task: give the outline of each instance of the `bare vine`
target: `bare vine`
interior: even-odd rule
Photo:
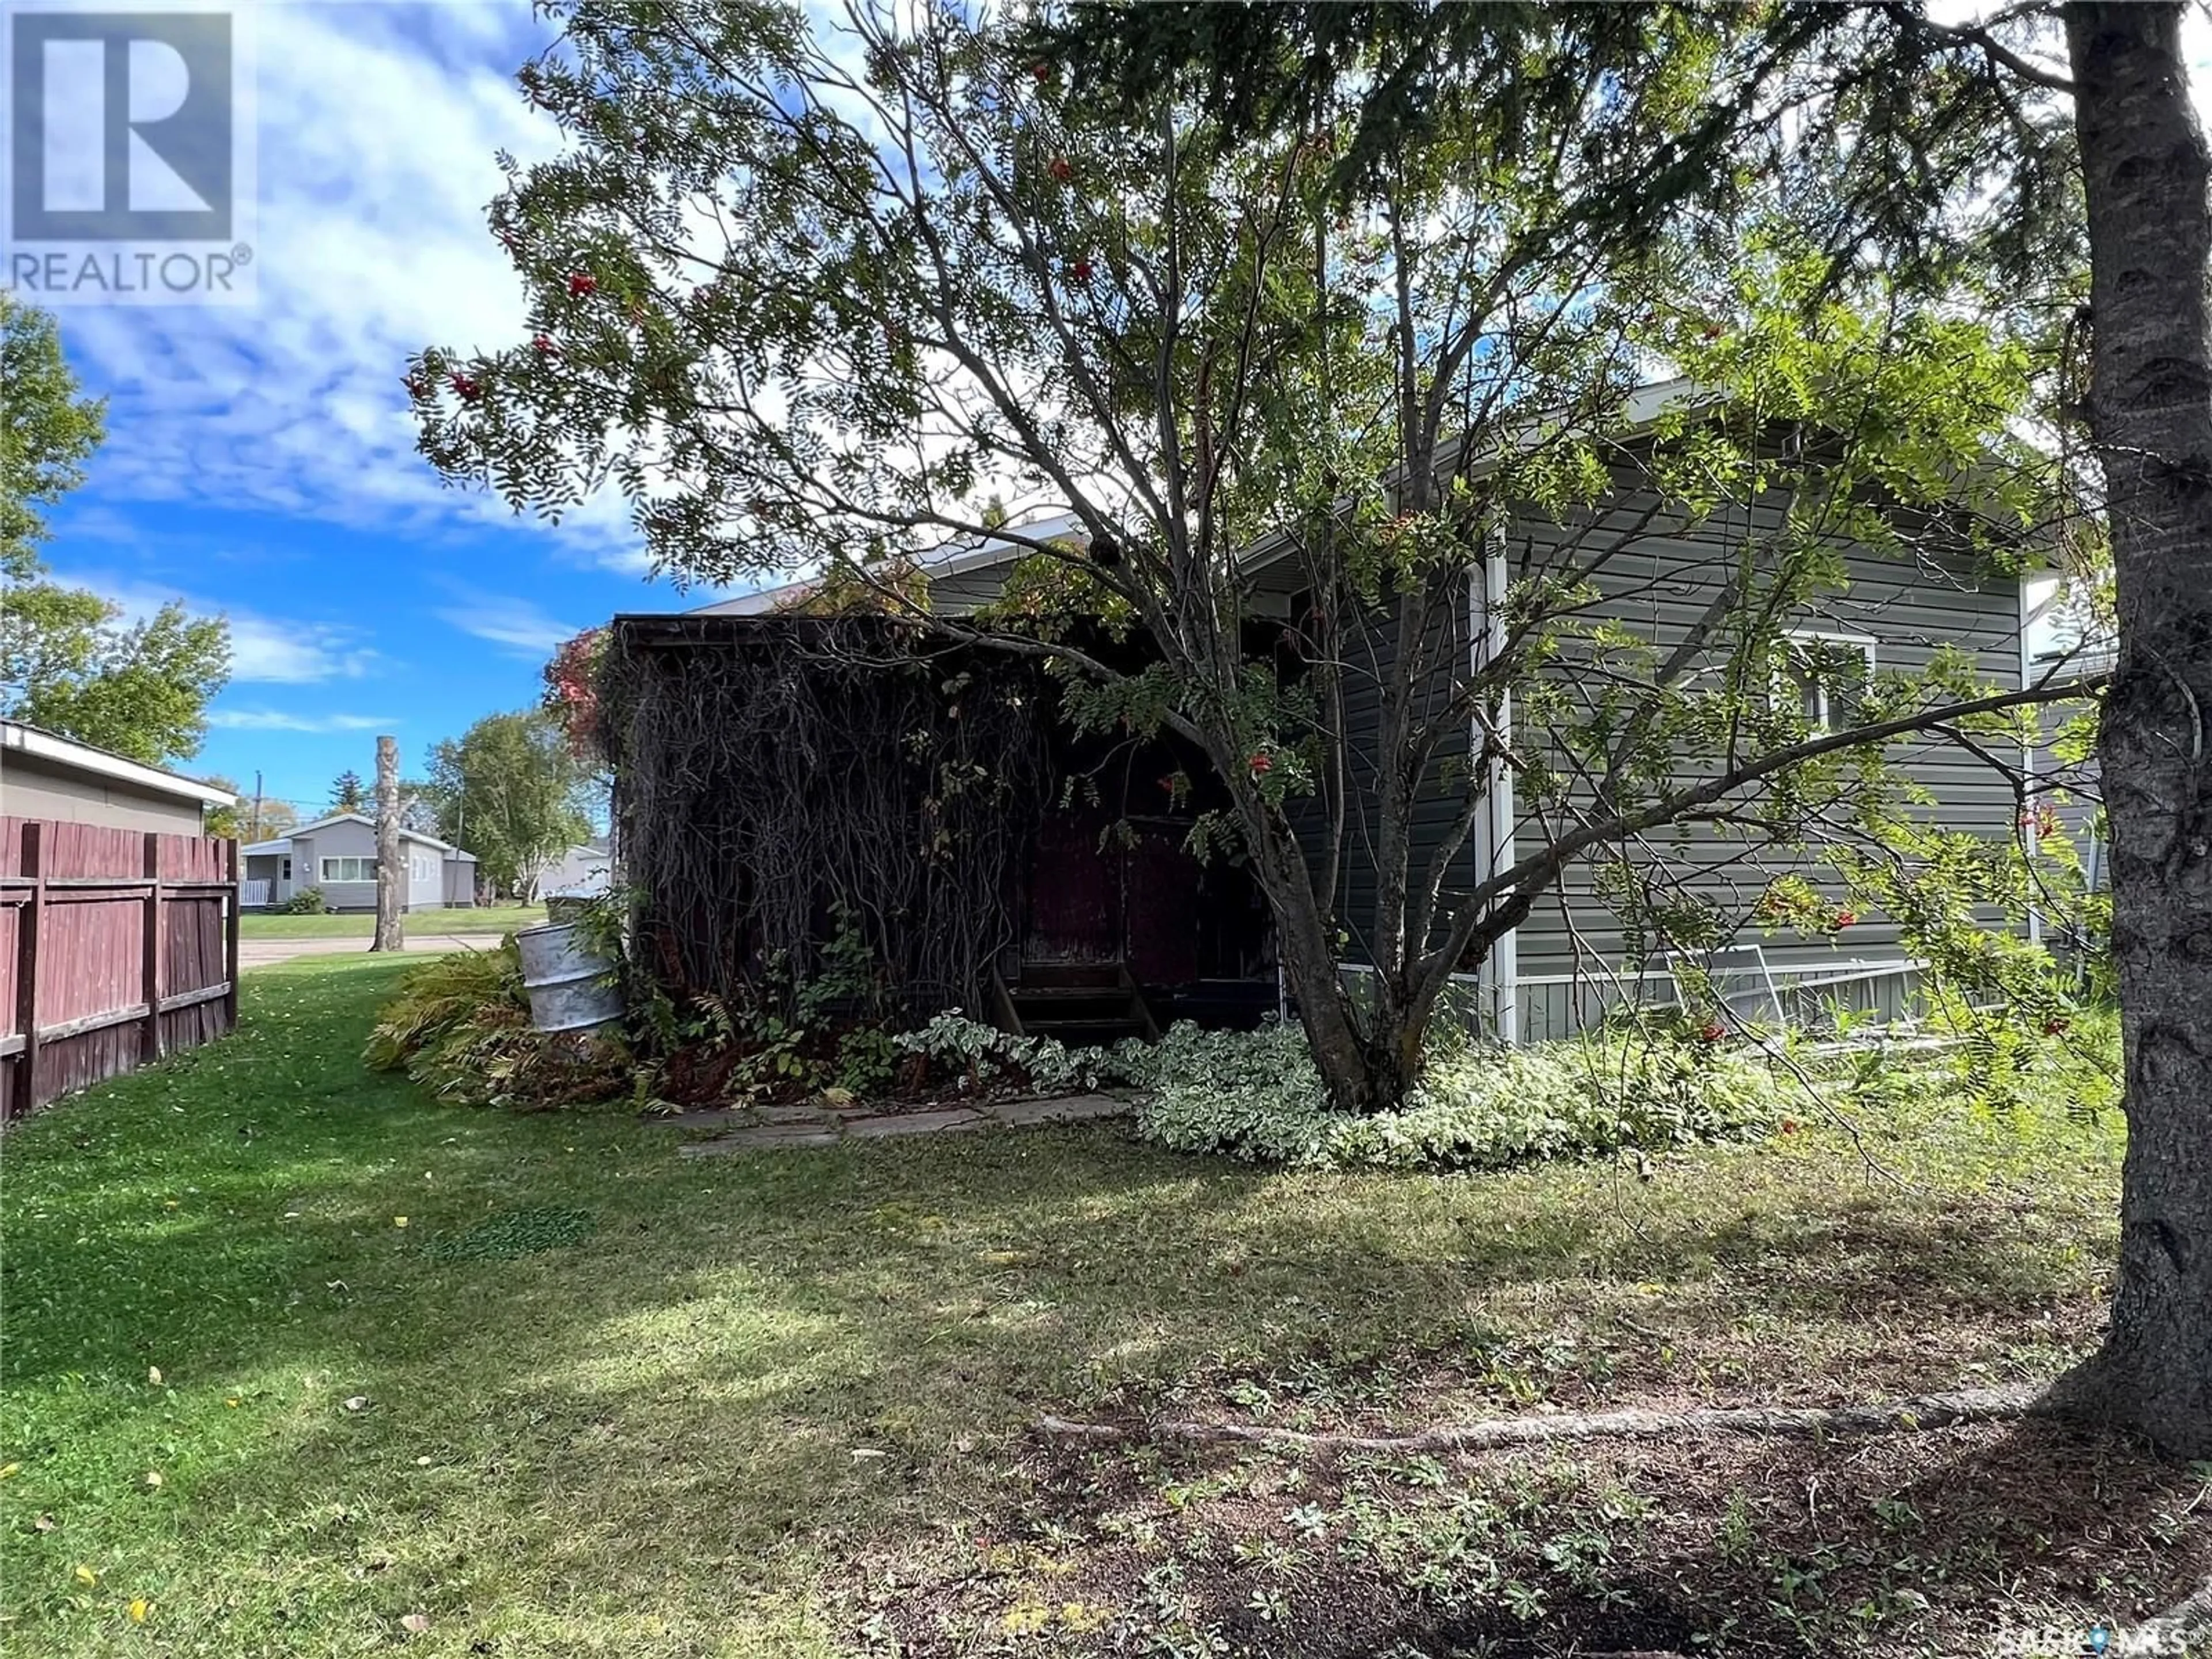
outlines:
[[[1051,689],[1036,663],[945,640],[923,627],[878,617],[636,619],[617,627],[600,674],[603,739],[617,780],[614,814],[647,962],[672,989],[727,996],[814,975],[823,945],[842,925],[857,926],[873,955],[884,1012],[918,1012],[977,1002],[1000,953],[1016,943],[1020,876],[1051,781],[1048,734]]]

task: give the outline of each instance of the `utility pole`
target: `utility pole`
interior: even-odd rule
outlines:
[[[376,817],[376,921],[373,951],[404,951],[404,909],[410,873],[402,861],[397,740],[389,735],[377,738],[375,785]]]
[[[261,839],[260,833],[263,798],[263,775],[258,769],[256,772],[251,829],[248,838],[249,843],[258,842]]]

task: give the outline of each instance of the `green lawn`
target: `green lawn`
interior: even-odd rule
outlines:
[[[1060,1451],[1032,1432],[1039,1413],[1219,1414],[1313,1424],[1421,1421],[1631,1400],[1838,1399],[2048,1373],[2091,1338],[2112,1243],[2118,1132],[2050,1121],[1887,1123],[1873,1140],[1899,1186],[1826,1130],[1661,1160],[1648,1182],[1615,1164],[1468,1178],[1268,1174],[1146,1152],[1110,1127],[1018,1131],[726,1158],[679,1159],[679,1133],[611,1115],[527,1117],[441,1108],[355,1062],[374,1007],[404,964],[327,957],[256,973],[234,1039],[53,1108],[4,1141],[0,1516],[9,1655],[355,1656],[397,1645],[454,1658],[1000,1652],[1377,1652],[1422,1608],[1423,1632],[1475,1630],[1460,1597],[1484,1583],[1481,1619],[1608,1618],[1677,1591],[1637,1553],[1788,1587],[1725,1594],[1710,1615],[1723,1652],[1802,1652],[1765,1599],[1826,1618],[1815,1651],[1894,1631],[1850,1610],[1899,1558],[1941,1606],[1999,1582],[2025,1621],[2162,1595],[2212,1509],[2116,1452],[2049,1456],[2019,1426],[1899,1440],[1897,1457],[1808,1446],[1664,1462],[1665,1449],[1337,1468],[1261,1453]],[[2036,1593],[2054,1523],[2030,1501],[1948,1521],[1932,1469],[2014,1470],[2023,1456],[2061,1488],[2115,1501],[2103,1548],[2124,1558],[2094,1592]],[[1927,1527],[1869,1562],[1785,1540],[1863,1513]],[[1941,1627],[1897,1651],[1959,1652]],[[2069,1584],[2103,1569],[2062,1549]]]
[[[241,937],[252,939],[333,938],[372,938],[374,931],[374,915],[365,912],[322,915],[243,914],[240,918]],[[544,922],[546,918],[543,905],[513,905],[456,908],[411,913],[406,918],[406,927],[413,932],[462,934],[508,932]]]

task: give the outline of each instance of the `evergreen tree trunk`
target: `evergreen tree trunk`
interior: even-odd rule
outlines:
[[[404,914],[409,873],[402,853],[397,745],[394,738],[380,735],[377,741],[375,796],[376,815],[376,916],[373,951],[390,951],[404,950]]]
[[[2061,1395],[2087,1414],[2126,1425],[2182,1456],[2212,1456],[2212,327],[2205,291],[2212,244],[2206,145],[2191,104],[2178,4],[2072,4],[2066,12],[2093,262],[2092,431],[2106,477],[2118,599],[2119,659],[2104,711],[2099,750],[2110,827],[2113,936],[2123,1015],[2129,1136],[2123,1182],[2120,1277],[2102,1351],[2062,1384]]]

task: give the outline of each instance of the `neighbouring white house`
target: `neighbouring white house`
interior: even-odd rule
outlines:
[[[613,861],[609,840],[602,836],[567,848],[537,873],[529,896],[535,901],[557,896],[596,897],[605,894],[612,882]]]
[[[284,836],[242,847],[246,888],[241,905],[278,905],[305,889],[320,888],[326,908],[333,911],[374,911],[376,904],[377,848],[374,822],[364,814],[345,811],[301,826]],[[404,908],[410,911],[474,906],[477,891],[476,856],[422,832],[402,829],[400,841],[408,875]]]

